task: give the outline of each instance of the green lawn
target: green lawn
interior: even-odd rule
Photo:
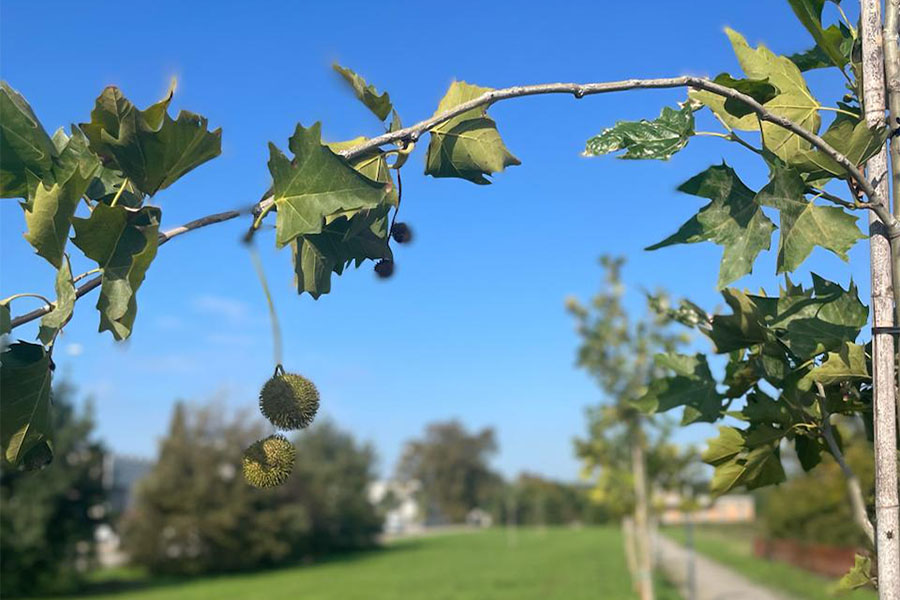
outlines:
[[[459,533],[395,542],[385,549],[330,560],[315,564],[247,574],[204,578],[180,582],[135,581],[128,588],[82,596],[81,599],[112,600],[118,599],[151,600],[165,599],[194,600],[327,600],[380,599],[429,600],[632,599],[619,531],[615,528],[520,530],[512,547],[503,529],[472,533]],[[675,600],[678,596],[664,586],[659,600]]]
[[[752,530],[736,528],[697,527],[694,536],[696,551],[741,573],[748,578],[777,591],[782,591],[802,600],[834,600],[835,596],[828,592],[835,582],[787,564],[774,562],[755,557],[752,551]],[[859,590],[839,597],[843,600],[876,600],[876,592],[867,590]],[[682,543],[684,542],[684,528],[663,528],[664,534]]]

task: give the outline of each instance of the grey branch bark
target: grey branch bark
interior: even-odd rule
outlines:
[[[343,157],[350,159],[388,144],[404,145],[418,140],[424,133],[462,113],[506,99],[545,94],[567,94],[579,98],[591,95],[638,89],[660,89],[686,87],[707,91],[743,102],[763,121],[770,122],[799,136],[840,164],[871,201],[864,206],[876,213],[884,225],[884,234],[890,239],[900,239],[900,218],[895,218],[880,200],[875,186],[863,175],[855,164],[820,137],[788,119],[771,112],[750,96],[702,77],[683,76],[674,78],[631,79],[611,82],[589,83],[554,83],[512,87],[493,90],[444,112],[409,127],[381,135],[339,153]],[[193,221],[200,224],[185,230],[195,229],[210,224],[228,220],[244,214],[238,211],[228,211]],[[13,328],[38,318],[50,311],[50,307],[22,315],[12,320]],[[251,211],[255,215],[270,209],[275,199],[270,195],[257,203]],[[91,280],[76,289],[76,299],[99,286],[100,277]]]
[[[873,367],[873,414],[875,441],[875,499],[876,543],[880,600],[900,600],[900,510],[898,506],[897,445],[895,354],[895,341],[893,336],[876,328],[893,326],[894,316],[892,282],[891,247],[878,213],[870,213],[870,244],[872,291],[873,337],[872,363]],[[885,78],[881,10],[881,0],[861,0],[861,22],[863,86],[863,102],[867,124],[871,127],[883,124],[885,117]],[[877,193],[869,199],[888,208],[888,152],[886,144],[867,164],[869,178],[877,182]]]
[[[162,245],[175,237],[199,228],[233,219],[245,214],[249,214],[250,210],[242,211],[228,211],[203,217],[158,234],[158,245]],[[52,311],[54,307],[53,303],[11,319],[11,327],[14,328],[39,318]],[[102,276],[98,275],[76,288],[75,296],[77,300],[94,289],[101,285]]]

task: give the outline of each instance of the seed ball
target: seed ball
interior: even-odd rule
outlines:
[[[292,373],[284,373],[275,375],[266,382],[261,390],[259,400],[261,413],[277,428],[285,430],[294,430],[307,427],[313,420],[318,410],[320,399],[319,393],[315,385],[308,379],[300,375]]]
[[[374,270],[377,276],[382,279],[386,279],[391,277],[394,272],[394,262],[389,259],[382,259],[376,263]]]
[[[396,242],[402,244],[410,242],[413,236],[411,228],[404,222],[397,223],[394,223],[391,228],[391,235]]]
[[[276,434],[258,441],[245,450],[242,462],[244,479],[251,485],[258,488],[266,488],[278,486],[285,482],[292,471],[296,454],[294,446],[282,435]]]

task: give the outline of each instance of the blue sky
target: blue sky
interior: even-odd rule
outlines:
[[[416,230],[415,244],[397,249],[398,272],[389,283],[375,280],[370,265],[334,280],[331,294],[316,301],[293,291],[289,251],[276,252],[271,230],[258,237],[285,333],[285,366],[315,379],[323,396],[323,413],[377,447],[384,473],[391,469],[404,441],[419,433],[428,421],[455,417],[472,427],[495,426],[502,450],[495,463],[507,475],[526,470],[573,480],[579,471],[570,440],[584,431],[584,407],[603,399],[589,378],[572,366],[577,340],[563,305],[567,294],[586,298],[598,288],[600,253],[625,254],[634,313],[644,309],[637,288],[662,286],[711,308],[721,304],[715,288],[720,248],[707,244],[675,247],[651,253],[641,249],[669,235],[702,205],[700,200],[674,192],[676,185],[710,165],[728,159],[752,188],[761,186],[766,173],[740,149],[713,138],[697,138],[670,162],[633,162],[579,157],[586,138],[619,119],[654,117],[662,106],[684,99],[682,89],[610,95],[577,100],[563,96],[516,99],[490,109],[510,150],[524,163],[497,176],[493,186],[424,177],[422,151],[405,167],[402,218]],[[95,98],[105,85],[114,84],[141,107],[160,99],[173,75],[179,79],[173,108],[198,111],[223,130],[223,154],[156,196],[165,229],[206,214],[252,204],[268,186],[267,141],[283,148],[296,123],[322,122],[327,140],[378,134],[380,125],[346,90],[329,66],[336,60],[390,93],[406,124],[429,117],[454,77],[487,87],[557,81],[596,81],[738,70],[722,28],[727,25],[785,55],[812,44],[783,0],[628,3],[372,2],[27,2],[0,2],[0,73],[29,100],[47,130],[87,119]],[[254,409],[259,387],[271,373],[271,343],[265,303],[247,252],[237,241],[249,223],[241,220],[194,232],[162,248],[138,294],[139,311],[134,336],[123,344],[98,334],[94,295],[81,300],[56,357],[60,370],[94,401],[100,434],[115,451],[152,456],[176,398],[199,401],[217,398],[230,408]],[[53,269],[21,238],[24,216],[14,200],[0,202],[0,297],[27,290],[52,295]],[[852,275],[868,292],[866,245],[852,250],[852,267],[818,248],[805,265],[846,285]],[[737,284],[755,289],[776,286],[773,251],[758,260],[756,272]],[[843,95],[838,75],[814,73],[809,80],[823,102]],[[712,429],[698,424],[678,433],[683,441],[701,441]],[[15,336],[30,339],[36,328],[22,327]],[[19,300],[13,313],[29,310],[28,300]],[[76,273],[93,266],[76,259]]]

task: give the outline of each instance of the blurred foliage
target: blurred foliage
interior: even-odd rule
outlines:
[[[498,450],[493,429],[487,428],[471,434],[457,420],[429,424],[422,439],[414,439],[407,443],[397,467],[397,477],[404,481],[417,480],[421,485],[419,500],[426,516],[426,523],[463,523],[469,511],[477,507],[482,508],[488,505],[502,486],[501,477],[489,469],[488,458]]]
[[[62,381],[53,392],[54,460],[40,470],[26,473],[5,465],[0,476],[0,496],[2,503],[0,514],[0,594],[4,597],[19,595],[70,592],[79,587],[81,570],[88,566],[93,557],[95,527],[104,520],[106,492],[102,486],[104,447],[91,437],[94,425],[90,408],[77,412],[73,405],[74,388]]]
[[[158,463],[139,485],[135,505],[123,522],[124,543],[134,562],[156,573],[192,574],[239,570],[271,565],[333,551],[370,546],[381,525],[365,494],[374,457],[370,448],[358,446],[351,437],[326,423],[297,436],[298,462],[290,479],[280,488],[263,490],[247,486],[240,476],[241,449],[265,433],[263,423],[240,414],[229,420],[219,406],[188,407],[180,403],[175,408],[167,437],[163,440]]]

